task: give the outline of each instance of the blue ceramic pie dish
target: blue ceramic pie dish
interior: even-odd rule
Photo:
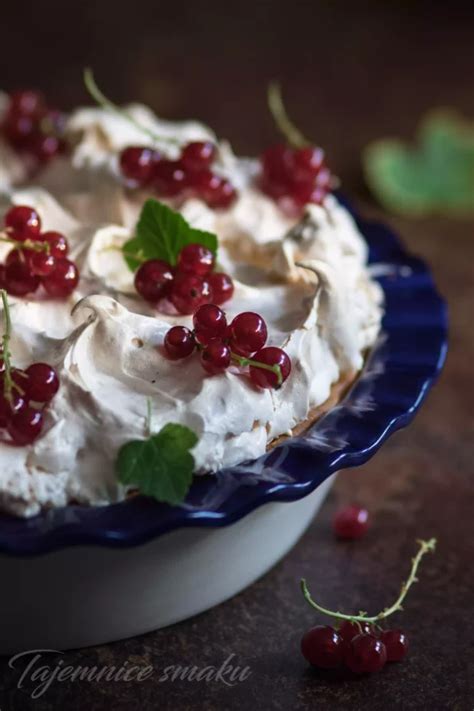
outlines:
[[[174,530],[186,527],[221,527],[235,522],[269,501],[294,501],[307,496],[334,472],[343,468],[361,465],[374,454],[391,433],[407,425],[413,418],[443,366],[447,349],[447,316],[445,303],[436,290],[430,271],[421,260],[407,253],[396,236],[385,225],[367,221],[355,215],[358,225],[370,248],[370,262],[385,294],[385,314],[382,333],[361,374],[343,400],[301,435],[287,440],[257,460],[221,472],[214,476],[196,477],[184,506],[170,507],[141,496],[133,497],[125,502],[97,508],[72,505],[47,511],[28,520],[0,514],[0,552],[15,555],[36,555],[75,545],[118,547],[136,546]]]

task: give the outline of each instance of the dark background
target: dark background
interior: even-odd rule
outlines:
[[[251,666],[252,677],[232,689],[221,684],[181,682],[158,684],[156,678],[141,684],[58,684],[37,702],[16,687],[18,676],[0,659],[0,710],[34,709],[209,709],[467,709],[473,709],[473,531],[474,391],[473,386],[474,222],[433,218],[416,221],[388,216],[378,209],[364,185],[360,165],[360,151],[370,140],[388,135],[413,136],[419,116],[432,107],[450,105],[474,119],[474,16],[471,3],[261,1],[235,4],[220,2],[163,2],[139,0],[125,4],[108,0],[99,2],[2,3],[0,19],[0,88],[42,87],[53,101],[66,109],[86,100],[81,77],[84,65],[91,65],[102,88],[116,101],[143,100],[167,118],[197,117],[211,124],[219,134],[230,139],[239,152],[254,154],[277,137],[264,103],[267,80],[280,78],[290,112],[303,131],[326,148],[329,160],[345,189],[365,212],[384,216],[403,236],[411,249],[427,258],[450,305],[451,345],[446,371],[412,426],[393,437],[367,466],[342,473],[320,516],[287,558],[250,589],[216,609],[180,625],[133,640],[65,655],[67,664],[151,664],[158,670],[169,664],[219,665],[232,652],[238,664]],[[301,601],[297,580],[305,575],[328,607],[377,610],[390,602],[408,568],[416,537],[438,536],[438,553],[428,558],[404,611],[395,621],[411,635],[412,652],[404,664],[387,667],[381,674],[355,680],[309,671],[298,650],[300,635],[318,619]],[[373,525],[367,538],[355,545],[335,543],[329,525],[336,507],[355,499],[371,510]]]

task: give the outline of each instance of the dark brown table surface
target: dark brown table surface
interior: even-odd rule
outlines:
[[[0,659],[0,710],[65,709],[76,711],[103,709],[284,709],[470,709],[474,707],[473,593],[474,327],[474,222],[433,218],[415,221],[387,216],[377,209],[363,185],[359,153],[369,140],[391,134],[412,137],[420,114],[434,106],[452,105],[474,118],[474,17],[468,3],[293,2],[259,1],[239,4],[238,9],[221,2],[166,3],[140,0],[122,5],[108,0],[97,3],[11,3],[2,8],[0,53],[1,67],[0,85],[8,89],[20,85],[39,85],[66,107],[85,100],[80,74],[84,64],[92,64],[103,87],[118,100],[142,99],[166,117],[198,116],[230,139],[239,152],[254,153],[276,138],[264,99],[266,80],[276,76],[284,83],[288,105],[301,128],[327,149],[330,162],[361,209],[384,216],[403,236],[408,247],[429,260],[441,291],[450,303],[451,347],[445,371],[412,426],[392,437],[366,466],[342,472],[319,516],[288,556],[264,577],[237,597],[194,619],[136,639],[65,654],[66,664],[151,664],[158,671],[171,664],[220,665],[229,654],[235,654],[235,662],[252,670],[249,679],[231,688],[222,683],[181,681],[160,683],[158,673],[144,683],[55,684],[38,701],[30,700],[28,689],[17,690],[18,676]],[[346,679],[309,670],[298,650],[301,634],[319,619],[303,602],[298,587],[299,577],[306,576],[328,607],[378,610],[391,601],[407,571],[417,537],[438,536],[437,554],[426,559],[419,581],[396,620],[412,638],[410,658],[368,678]],[[373,525],[366,538],[354,545],[334,542],[330,521],[338,506],[356,500],[370,508]]]

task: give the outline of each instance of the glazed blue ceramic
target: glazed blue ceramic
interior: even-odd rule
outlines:
[[[0,551],[15,555],[36,555],[63,547],[80,544],[122,547],[137,545],[180,527],[215,527],[231,524],[267,502],[296,500],[306,496],[337,470],[360,465],[367,461],[393,432],[407,425],[413,418],[443,366],[447,349],[447,319],[445,303],[437,292],[427,265],[406,252],[395,235],[385,225],[367,221],[355,216],[359,227],[368,242],[373,273],[383,288],[386,300],[383,330],[361,375],[345,398],[312,426],[305,434],[287,440],[259,459],[221,472],[214,476],[197,477],[183,506],[171,507],[139,495],[121,503],[98,508],[73,506],[47,511],[29,520],[0,514]]]

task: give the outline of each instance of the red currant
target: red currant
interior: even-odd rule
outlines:
[[[43,416],[41,411],[27,405],[11,416],[7,424],[7,429],[15,445],[24,446],[32,443],[40,435],[43,425]]]
[[[142,185],[146,185],[150,182],[154,175],[155,168],[161,157],[158,152],[148,147],[140,146],[132,146],[124,149],[120,155],[120,167],[122,175],[126,178]]]
[[[381,633],[380,638],[383,644],[385,645],[387,654],[387,661],[392,662],[401,661],[406,655],[408,651],[409,645],[408,639],[404,633],[400,630],[386,630]]]
[[[179,161],[161,160],[156,165],[153,172],[153,185],[158,194],[167,197],[175,197],[181,193],[187,186],[187,177],[180,162]]]
[[[365,673],[372,673],[381,670],[387,661],[387,653],[384,643],[371,634],[359,634],[346,646],[344,658],[346,664],[350,670],[358,674]]]
[[[38,288],[40,283],[39,277],[32,274],[28,264],[17,259],[17,261],[13,261],[6,266],[5,271],[5,286],[8,293],[14,296],[22,297],[30,293],[34,293]]]
[[[27,146],[29,152],[41,163],[46,163],[56,156],[62,151],[63,145],[61,139],[54,135],[38,134],[32,137]]]
[[[226,345],[220,338],[214,338],[209,340],[206,346],[201,353],[201,363],[203,367],[209,374],[214,375],[221,373],[231,364],[231,351],[228,345]]]
[[[24,397],[13,388],[9,399],[5,396],[4,392],[0,393],[0,427],[5,428],[13,415],[19,412],[26,407],[27,403]]]
[[[163,298],[167,296],[174,277],[173,269],[170,264],[162,260],[155,259],[147,261],[140,266],[135,275],[135,287],[138,293],[148,302],[155,304]]]
[[[47,364],[43,363],[34,363],[26,369],[27,380],[23,388],[30,400],[40,403],[46,403],[51,401],[58,391],[60,385],[58,376],[54,368]]]
[[[39,115],[44,108],[44,98],[41,93],[33,90],[17,90],[10,94],[9,112],[25,115]]]
[[[165,334],[164,344],[165,352],[170,359],[180,359],[189,356],[195,350],[196,344],[193,334],[189,329],[183,326],[174,326]]]
[[[287,354],[282,349],[275,347],[265,347],[253,355],[252,360],[271,366],[279,366],[280,370],[281,380],[275,372],[252,365],[249,368],[250,377],[255,384],[262,388],[271,388],[276,389],[282,385],[287,379],[291,371],[291,361]]]
[[[49,253],[54,257],[59,259],[67,256],[69,249],[68,243],[65,237],[61,233],[54,231],[48,231],[43,233],[39,237],[40,240],[49,244]]]
[[[36,210],[30,207],[21,205],[12,207],[6,214],[4,219],[6,228],[16,240],[21,241],[28,239],[34,239],[39,236],[41,228],[41,220]]]
[[[260,349],[265,345],[267,338],[267,327],[263,318],[257,314],[252,312],[243,312],[234,318],[230,326],[231,347],[234,352],[240,355],[250,355]]]
[[[337,512],[333,522],[334,533],[338,538],[346,540],[353,540],[358,539],[365,535],[368,529],[369,514],[367,510],[355,505],[349,505]]]
[[[188,143],[182,150],[181,157],[181,162],[187,171],[194,172],[209,168],[215,159],[216,155],[216,147],[211,141],[196,141]]]
[[[56,260],[54,256],[46,252],[40,252],[32,251],[29,255],[28,261],[32,274],[42,277],[48,276],[55,270],[56,264]]]
[[[214,272],[209,275],[208,278],[213,294],[213,300],[215,304],[220,305],[231,299],[234,292],[234,283],[230,276],[224,273],[218,272]]]
[[[293,170],[293,151],[287,146],[283,144],[277,144],[266,149],[261,155],[261,159],[264,177],[272,184],[287,184]]]
[[[352,639],[362,633],[369,634],[373,634],[374,630],[373,626],[366,622],[356,623],[348,620],[344,620],[338,629],[338,633],[345,643],[349,643]]]
[[[79,281],[79,272],[76,265],[67,258],[57,260],[55,270],[48,276],[43,278],[42,283],[49,296],[56,298],[63,298],[69,296],[75,289]]]
[[[344,654],[344,647],[343,642],[339,635],[333,627],[329,626],[316,626],[309,630],[303,637],[301,641],[301,651],[306,660],[312,665],[324,669],[331,669],[339,667],[342,663]]]
[[[318,172],[322,167],[324,160],[324,152],[321,148],[309,146],[294,151],[293,157],[294,171],[294,178],[299,181],[309,180],[315,177]]]
[[[170,299],[173,304],[179,313],[186,314],[193,314],[201,305],[212,302],[212,293],[208,281],[196,275],[178,274],[172,285],[170,295]]]
[[[214,304],[204,304],[198,308],[193,317],[193,322],[196,339],[200,344],[205,345],[212,339],[217,338],[222,338],[226,332],[227,328],[227,322],[225,314],[219,307]]]
[[[25,148],[37,129],[36,121],[32,116],[14,113],[12,114],[8,114],[2,126],[3,132],[8,142],[14,147],[18,149],[23,149]]]
[[[233,203],[237,195],[235,189],[229,181],[222,177],[215,174],[208,170],[190,176],[190,186],[197,192],[198,196],[212,208],[221,209],[226,209]]]
[[[201,244],[191,243],[182,248],[178,258],[178,268],[181,273],[193,274],[200,276],[205,276],[213,269],[214,263],[214,254]]]

